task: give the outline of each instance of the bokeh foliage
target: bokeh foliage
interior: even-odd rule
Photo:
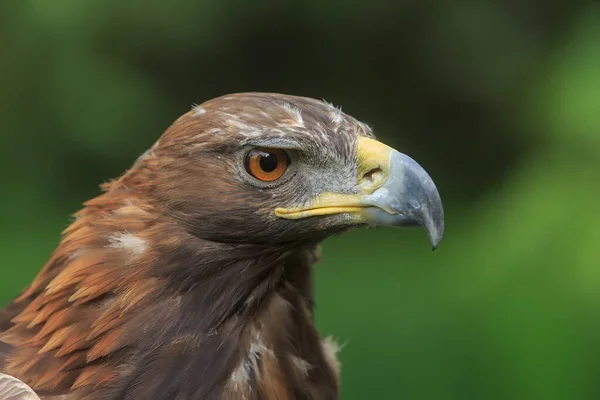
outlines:
[[[317,321],[322,334],[332,334],[343,343],[343,399],[591,399],[600,396],[600,250],[600,8],[595,1],[539,1],[476,2],[352,0],[288,2],[260,1],[152,1],[11,0],[0,3],[0,121],[1,175],[0,218],[0,304],[8,302],[33,278],[59,240],[59,234],[81,202],[98,194],[98,184],[122,173],[191,104],[230,92],[275,91],[328,99],[373,126],[381,138],[417,159],[437,181],[447,209],[447,234],[438,252],[430,253],[423,231],[382,229],[354,232],[326,241],[323,261],[317,268]]]

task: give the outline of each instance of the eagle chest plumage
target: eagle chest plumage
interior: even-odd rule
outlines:
[[[72,391],[71,398],[126,399],[336,399],[338,372],[332,357],[335,346],[320,339],[313,325],[311,267],[316,258],[315,245],[309,245],[291,250],[229,246],[227,251],[194,238],[151,217],[152,213],[128,199],[109,199],[120,191],[109,191],[102,198],[88,203],[75,222],[65,233],[63,241],[45,268],[29,288],[5,312],[3,325],[8,328],[1,336],[4,343],[20,350],[7,353],[2,370],[23,380],[41,394]],[[171,232],[178,240],[162,236],[162,232]],[[153,255],[148,246],[154,247],[160,256]],[[175,260],[167,271],[169,258]],[[246,279],[239,279],[252,270]]]
[[[275,94],[249,93],[220,97],[197,106],[174,122],[153,146],[121,177],[103,186],[104,193],[89,201],[63,233],[62,241],[32,283],[13,302],[0,311],[0,372],[19,379],[0,379],[0,390],[24,390],[28,384],[41,399],[134,400],[141,399],[214,400],[333,400],[338,398],[339,368],[334,341],[320,338],[313,319],[312,266],[318,258],[318,245],[324,238],[361,225],[423,225],[435,249],[442,237],[444,226],[442,203],[432,179],[414,160],[375,140],[369,127],[326,103],[306,98]]]

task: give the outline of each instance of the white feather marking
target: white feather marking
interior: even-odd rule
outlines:
[[[301,376],[303,377],[307,377],[309,369],[312,367],[307,361],[299,357],[292,355],[290,357],[292,364],[296,369]]]
[[[9,375],[4,374],[0,373],[0,399],[5,400],[41,400],[32,389],[27,385],[23,382],[16,378]]]
[[[339,379],[341,365],[338,359],[338,354],[341,349],[340,345],[331,337],[327,337],[321,340],[321,346],[327,363]]]
[[[334,124],[338,126],[342,123],[343,119],[343,115],[341,111],[337,109],[333,110],[335,111],[330,111],[328,114],[330,121]]]
[[[251,335],[253,340],[245,356],[231,374],[228,384],[234,391],[240,391],[248,388],[248,384],[250,377],[252,371],[256,377],[259,377],[260,371],[258,363],[261,357],[265,355],[273,355],[272,350],[267,347],[262,339],[260,332],[254,328]]]
[[[126,232],[122,232],[114,235],[109,238],[110,245],[107,247],[118,248],[130,251],[132,254],[137,255],[143,254],[147,247],[146,241],[130,233]]]
[[[238,118],[234,118],[232,119],[228,119],[226,122],[229,126],[240,131],[248,131],[255,130],[255,127],[243,121]]]
[[[206,113],[206,109],[202,107],[199,105],[194,104],[192,107],[193,113],[194,116],[198,116],[202,115]]]
[[[258,129],[252,129],[248,130],[244,130],[237,132],[241,135],[247,138],[254,138],[259,137],[263,135],[263,132]]]
[[[113,214],[118,215],[132,215],[130,214],[139,215],[148,215],[148,212],[139,207],[135,205],[129,200],[125,200],[120,207],[115,210],[114,210]]]
[[[245,388],[250,377],[250,368],[248,364],[243,360],[234,370],[230,377],[228,385],[236,392],[243,388]]]
[[[73,260],[79,257],[85,253],[85,248],[80,248],[76,250],[69,256],[69,260]]]
[[[302,127],[304,127],[304,124],[301,110],[298,108],[288,103],[284,103],[282,107],[289,114],[293,121],[295,126]]]

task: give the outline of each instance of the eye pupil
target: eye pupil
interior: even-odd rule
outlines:
[[[272,172],[277,168],[278,164],[278,158],[274,155],[270,153],[263,153],[262,155],[261,153],[259,164],[261,169],[266,172]]]

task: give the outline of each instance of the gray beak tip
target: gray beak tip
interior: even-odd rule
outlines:
[[[441,241],[441,236],[440,238],[434,239],[430,238],[430,239],[432,250],[433,251],[437,250]]]
[[[423,224],[428,234],[430,242],[432,247],[432,251],[435,251],[439,246],[444,234],[444,220],[443,209],[441,205],[441,200],[438,201],[440,205],[434,213],[433,218],[427,221]]]

